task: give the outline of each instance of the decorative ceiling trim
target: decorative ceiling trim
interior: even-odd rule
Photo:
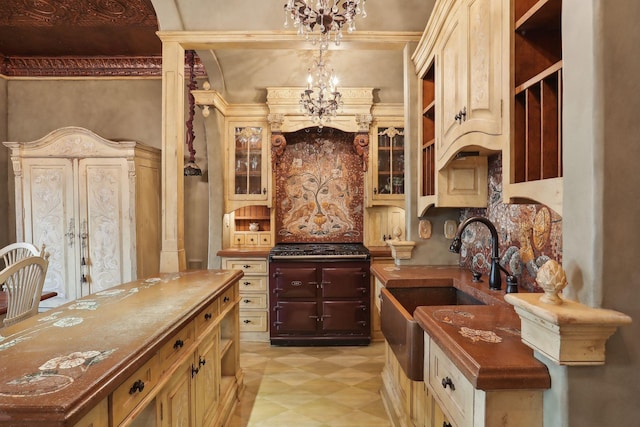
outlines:
[[[158,28],[157,18],[153,6],[149,0],[98,0],[94,1],[78,0],[53,1],[48,0],[25,0],[21,1],[2,1],[0,11],[0,25],[25,26],[36,26],[47,27],[60,25],[91,26],[106,24],[118,26],[141,25],[148,25]]]
[[[97,56],[87,57],[0,57],[0,74],[9,77],[162,77],[162,56],[111,57],[101,57]],[[207,75],[202,63],[197,58],[194,70],[197,77],[203,77]]]

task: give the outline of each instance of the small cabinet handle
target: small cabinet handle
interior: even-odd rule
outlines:
[[[204,315],[204,319],[207,321],[211,319],[212,317],[212,313],[205,313]]]
[[[223,298],[223,302],[226,303],[230,301],[230,298],[227,296],[226,296]]]
[[[247,299],[246,300],[245,298],[244,303],[247,304],[251,303],[251,300]]]
[[[246,264],[244,265],[243,266],[244,269],[248,269],[252,266]]]
[[[199,356],[199,366],[204,366],[206,363],[206,359],[205,359],[201,356]]]
[[[442,426],[445,427],[452,427],[452,424],[446,421],[443,421],[443,422]]]
[[[184,346],[184,341],[179,339],[177,340],[176,340],[173,346],[174,350],[181,348]]]
[[[196,367],[192,364],[191,372],[192,378],[196,375],[198,374],[199,370],[200,369]]]
[[[252,283],[247,281],[242,283],[244,284],[242,285],[246,286],[250,286],[251,284]]]
[[[145,386],[145,384],[142,380],[138,379],[140,380],[135,381],[129,391],[129,394],[132,395],[136,393],[137,392],[142,392]]]
[[[443,378],[442,381],[442,385],[445,390],[448,385],[452,391],[455,391],[455,386],[453,382],[450,377],[446,376],[448,377]]]
[[[263,191],[262,191],[265,196],[267,193],[267,189],[265,188],[263,188]]]
[[[251,323],[251,321],[247,319],[246,319],[242,321],[244,322],[243,323],[247,324]]]
[[[373,194],[376,195],[378,194],[378,190],[377,187],[374,187],[373,190]]]

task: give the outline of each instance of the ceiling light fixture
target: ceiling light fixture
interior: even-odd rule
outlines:
[[[193,123],[195,111],[195,99],[192,93],[193,90],[197,89],[197,84],[194,71],[195,57],[195,51],[191,50],[186,50],[186,59],[189,70],[188,96],[189,106],[189,116],[186,122],[186,126],[187,130],[186,135],[186,142],[189,153],[189,161],[184,167],[184,176],[202,176],[202,171],[195,162],[195,148],[193,147],[193,143],[195,136],[193,129]]]
[[[319,53],[319,59],[309,69],[309,73],[307,83],[307,89],[302,92],[300,102],[300,109],[321,129],[331,118],[336,116],[338,111],[342,106],[342,95],[336,90],[337,79],[334,75],[332,69],[323,61],[323,50],[321,49]]]
[[[347,32],[351,33],[356,29],[355,22],[355,17],[359,15],[366,19],[367,14],[365,8],[366,0],[288,0],[284,6],[285,16],[285,28],[289,27],[289,17],[293,22],[293,26],[297,29],[299,34],[315,43],[320,42],[320,50],[326,50],[332,38],[337,46],[343,37],[342,28],[346,25]]]

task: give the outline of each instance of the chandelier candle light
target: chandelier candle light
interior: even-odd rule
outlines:
[[[285,16],[285,28],[289,27],[289,17],[293,22],[293,26],[298,30],[298,34],[306,37],[314,43],[319,42],[321,50],[326,50],[331,38],[338,46],[343,36],[342,30],[346,23],[347,32],[352,33],[355,29],[355,17],[359,15],[366,19],[367,14],[365,8],[366,0],[288,0],[284,6]]]
[[[333,74],[333,70],[328,68],[323,59],[323,50],[321,49],[319,53],[319,59],[309,69],[307,88],[301,95],[300,104],[301,110],[312,119],[320,129],[337,114],[338,109],[342,107],[342,95],[336,90],[337,79]]]

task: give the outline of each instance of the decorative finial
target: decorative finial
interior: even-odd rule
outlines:
[[[565,272],[560,264],[554,260],[549,260],[540,267],[536,277],[536,281],[540,287],[544,290],[544,295],[540,296],[540,301],[548,304],[559,305],[563,303],[562,299],[558,294],[568,285]]]

